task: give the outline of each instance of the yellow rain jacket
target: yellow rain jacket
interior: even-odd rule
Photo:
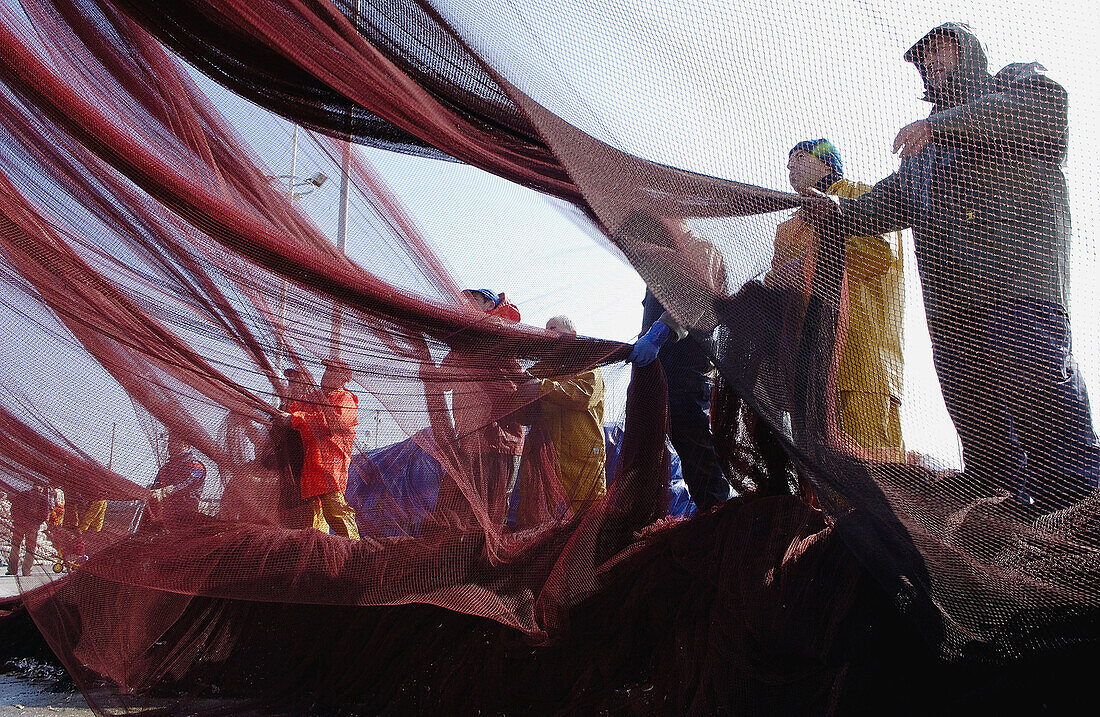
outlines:
[[[539,380],[539,422],[556,449],[558,478],[574,513],[581,512],[606,493],[605,465],[606,455],[603,428],[605,386],[600,369],[596,368],[571,377],[548,378]],[[524,479],[529,462],[525,459],[521,465],[520,486],[528,484]]]
[[[839,368],[838,387],[840,391],[887,394],[900,402],[903,386],[903,354],[904,284],[900,234],[895,232],[878,236],[861,237],[851,236],[846,239],[846,277],[848,316],[847,340]],[[772,266],[765,278],[765,284],[773,286],[780,282],[780,272],[794,260],[802,261],[801,282],[807,277],[817,253],[817,236],[811,225],[797,213],[777,228]],[[827,194],[852,199],[870,191],[870,185],[840,179],[828,188]]]

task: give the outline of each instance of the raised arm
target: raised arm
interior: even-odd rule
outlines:
[[[867,279],[885,274],[901,260],[900,236],[894,231],[883,234],[861,235],[851,235],[846,238],[846,268],[850,277],[858,280]],[[855,199],[867,193],[873,188],[869,185],[856,182],[845,182],[838,193],[835,187],[829,190],[844,198]]]
[[[1068,125],[1068,94],[1062,86],[1044,74],[1041,66],[1034,64],[1015,65],[1003,70],[998,77],[1003,86],[1002,91],[984,95],[972,101],[931,115],[928,119],[931,129],[933,142],[942,143],[962,141],[996,146],[1063,145]]]
[[[573,377],[560,380],[550,379],[542,379],[539,383],[539,389],[540,399],[555,404],[579,411],[587,410],[602,401],[604,397],[604,384],[597,370],[590,370]]]
[[[904,160],[900,169],[877,183],[869,191],[854,199],[839,198],[839,232],[846,236],[875,236],[903,230],[912,226],[918,200],[915,194],[916,175],[921,161],[931,161],[924,155]]]

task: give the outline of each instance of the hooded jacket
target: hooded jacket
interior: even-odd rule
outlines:
[[[938,90],[927,85],[924,99],[934,105],[929,117],[932,139],[920,152],[858,199],[841,200],[843,234],[879,234],[912,227],[913,231],[928,320],[932,321],[952,306],[1031,299],[1068,307],[1069,282],[1070,220],[1066,185],[1061,166],[1067,154],[1067,92],[1036,64],[1009,64],[994,77],[988,73],[986,56],[975,36],[964,26],[948,23],[932,30],[904,55],[924,73],[918,61],[932,37],[951,36],[958,42],[960,65]]]
[[[903,362],[904,284],[900,234],[890,233],[876,236],[850,236],[846,238],[847,337],[838,372],[838,390],[888,394],[900,401],[903,388]],[[774,286],[783,282],[784,267],[796,260],[802,261],[800,278],[808,294],[817,252],[817,234],[798,212],[777,227],[772,268],[764,277],[765,285]],[[826,193],[848,199],[856,198],[872,189],[868,185],[839,178],[828,186]]]
[[[538,416],[531,431],[540,430],[546,441],[555,447],[555,467],[560,487],[574,514],[581,513],[606,494],[606,449],[603,429],[605,386],[600,369],[594,368],[572,376],[543,378],[539,380]],[[539,517],[526,488],[535,485],[537,476],[530,474],[537,463],[533,454],[538,448],[535,441],[527,441],[520,470],[520,525],[535,525]],[[532,373],[538,375],[540,366],[532,366]]]
[[[500,292],[498,305],[488,312],[489,315],[497,316],[504,319],[515,322],[521,321],[521,315],[517,306],[508,300],[503,292]]]

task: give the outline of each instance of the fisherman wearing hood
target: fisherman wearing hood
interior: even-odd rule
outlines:
[[[425,389],[439,389],[439,401],[443,392],[452,392],[450,414],[454,421],[442,414],[432,417],[438,443],[455,445],[466,461],[462,477],[480,496],[491,525],[499,528],[505,525],[510,498],[518,477],[525,436],[524,428],[514,411],[535,396],[525,397],[518,390],[526,377],[517,359],[491,347],[455,344],[439,365],[438,371],[425,380]],[[510,321],[520,321],[520,311],[503,296],[487,289],[465,289],[463,294],[475,308],[486,314]],[[452,479],[441,485],[436,511],[455,511],[460,524],[472,525],[478,519],[463,506],[474,507]]]
[[[1023,503],[1047,510],[1069,505],[1098,487],[1098,451],[1085,386],[1072,357],[1068,317],[1070,222],[1066,184],[1061,169],[1068,145],[1067,93],[1036,64],[1013,63],[991,77],[979,40],[962,24],[945,24],[931,31],[903,55],[920,70],[933,113],[901,129],[893,147],[903,157],[900,168],[858,199],[838,199],[838,207],[823,203],[810,210],[816,224],[828,223],[842,235],[873,235],[912,227],[937,372],[947,408],[959,433],[968,477],[1013,492]]]

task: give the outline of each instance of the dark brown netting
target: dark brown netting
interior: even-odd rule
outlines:
[[[820,184],[837,200],[768,189],[749,171],[724,173],[686,144],[660,141],[662,108],[603,97],[605,71],[613,38],[652,27],[619,7],[583,8],[562,38],[553,33],[571,10],[555,2],[522,4],[509,15],[476,2],[26,0],[0,6],[0,284],[11,370],[0,379],[0,489],[11,497],[5,524],[16,535],[45,533],[38,550],[57,563],[58,578],[20,596],[37,629],[98,711],[268,712],[809,713],[856,712],[901,689],[909,710],[988,705],[1014,675],[1032,674],[1042,686],[1019,704],[1041,703],[1092,658],[1097,620],[1097,442],[1069,339],[1069,210],[1065,185],[1066,91],[1029,64],[993,73],[968,29],[945,25],[913,49],[934,108],[924,142],[869,193],[852,182]],[[565,201],[627,259],[684,337],[720,374],[712,400],[702,371],[689,396],[674,358],[633,370],[624,408],[612,402],[630,346],[520,324],[504,299],[468,296],[395,193],[359,154],[348,159],[347,177],[369,215],[371,251],[353,261],[336,249],[166,47],[227,88],[315,132],[320,152],[339,164],[346,139],[429,158],[458,160]],[[869,252],[912,228],[916,259],[937,374],[962,446],[965,471],[937,466],[896,444],[865,445],[852,427],[853,362],[869,325],[901,327],[900,305],[865,316]],[[670,452],[686,403],[709,404],[713,454],[738,497],[689,521],[669,516]],[[660,62],[624,47],[623,74],[667,80]],[[527,56],[509,55],[505,15],[538,41]],[[122,422],[128,449],[101,461],[102,426]],[[743,155],[767,129],[744,120],[724,145]],[[370,416],[392,427],[393,446],[364,445]],[[791,10],[766,7],[743,22],[782,29]],[[949,71],[924,60],[944,37],[958,52]],[[567,40],[577,41],[593,77],[571,76]],[[791,79],[747,92],[763,105],[799,83]],[[814,140],[802,150],[838,173],[839,158]],[[783,263],[781,239],[794,233],[811,248]],[[19,612],[1,622],[20,643],[29,640]],[[899,683],[903,674],[945,686],[942,695]],[[623,413],[622,442],[605,442],[604,429]],[[896,413],[902,379],[879,395]],[[685,479],[699,461],[678,446]],[[746,45],[724,70],[760,53]],[[631,108],[640,113],[631,127],[615,126]],[[777,228],[774,213],[799,209]]]
[[[579,198],[552,154],[542,144],[526,118],[459,38],[438,22],[436,10],[415,4],[359,6],[358,20],[353,23],[355,2],[333,3],[277,3],[263,9],[205,3],[117,5],[153,29],[169,44],[228,86],[260,104],[315,129],[384,148],[433,157],[459,159],[574,200]],[[301,35],[294,29],[299,22],[314,23],[315,32]],[[450,139],[440,144],[440,134]]]

